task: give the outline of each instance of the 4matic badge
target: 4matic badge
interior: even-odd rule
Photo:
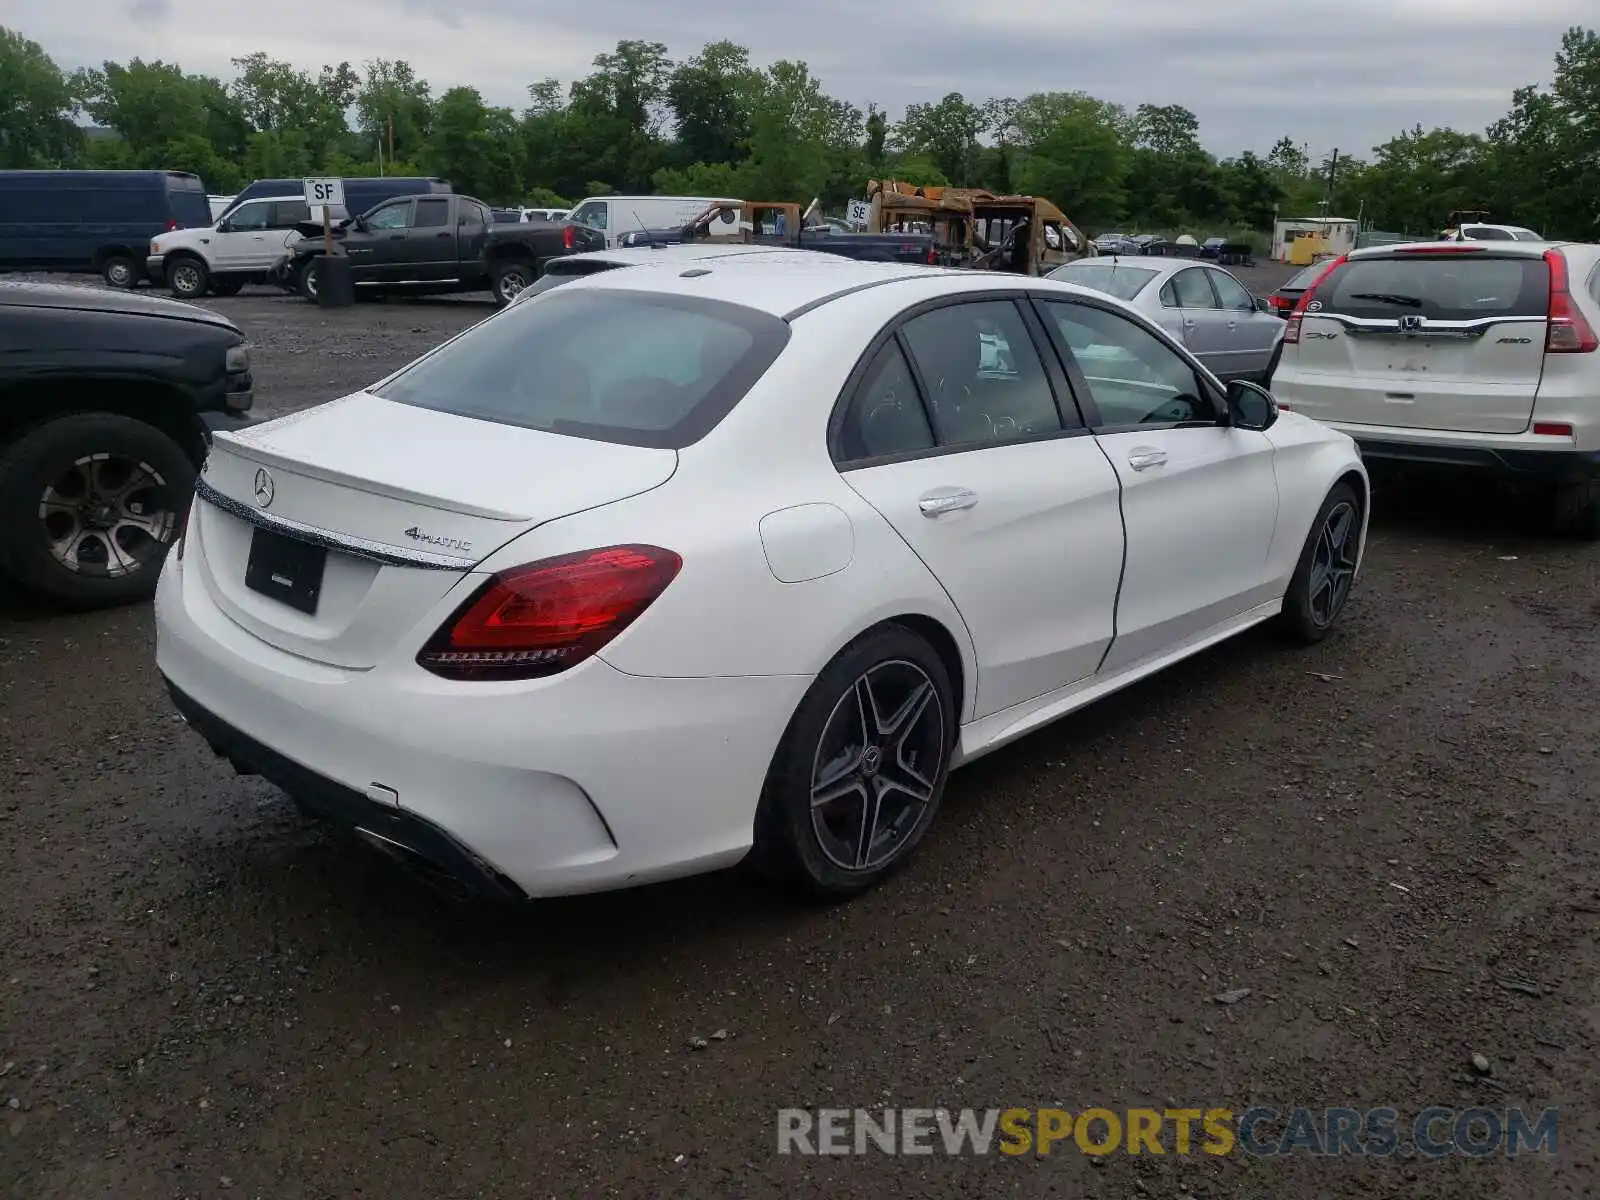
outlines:
[[[453,550],[465,554],[473,553],[470,542],[456,538],[435,536],[424,531],[415,525],[404,530],[405,536],[419,542],[449,550]]]

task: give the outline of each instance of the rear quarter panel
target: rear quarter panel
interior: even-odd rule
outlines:
[[[816,674],[849,642],[875,623],[911,614],[938,622],[952,637],[962,661],[964,714],[970,714],[976,679],[970,640],[961,618],[936,579],[887,523],[845,483],[828,455],[826,430],[833,403],[879,322],[841,300],[796,321],[790,344],[773,368],[709,436],[682,451],[675,477],[652,492],[537,527],[480,564],[479,571],[493,571],[565,552],[638,541],[672,549],[684,558],[681,573],[643,616],[601,653],[619,670],[638,675],[684,677]],[[776,575],[793,562],[823,563],[824,574],[800,582],[782,583]],[[765,528],[799,540],[781,548],[763,545],[763,518],[784,513]],[[817,505],[791,519],[788,510]]]
[[[1363,562],[1371,507],[1370,484],[1354,440],[1300,414],[1284,411],[1267,434],[1275,448],[1274,462],[1279,488],[1279,516],[1268,560],[1270,580],[1285,591],[1311,530],[1312,523],[1331,489],[1342,478],[1354,475],[1362,506],[1361,546]]]

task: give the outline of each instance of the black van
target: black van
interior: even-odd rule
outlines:
[[[212,224],[205,188],[199,176],[190,173],[157,171],[4,170],[0,172],[0,271],[39,270],[70,272],[98,272],[114,287],[132,287],[143,275],[149,240],[160,233],[187,227],[202,227]]]
[[[345,216],[359,215],[387,200],[401,196],[434,193],[451,193],[453,187],[448,180],[424,177],[361,177],[342,179],[345,197]],[[270,198],[303,194],[304,183],[303,179],[262,179],[251,182],[231,200],[222,216],[244,201],[259,198]]]

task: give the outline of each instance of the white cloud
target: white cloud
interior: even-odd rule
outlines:
[[[864,106],[871,100],[896,114],[905,104],[959,90],[972,98],[1079,89],[1132,106],[1142,102],[1184,104],[1200,116],[1204,141],[1218,152],[1265,147],[1286,132],[1320,150],[1337,145],[1359,152],[1416,122],[1480,129],[1503,113],[1515,86],[1547,79],[1562,30],[1596,17],[1590,0],[1345,0],[1321,7],[1246,0],[1134,0],[1118,7],[1095,0],[1032,0],[976,5],[967,0],[904,0],[876,9],[846,0],[743,0],[739,5],[660,4],[651,0],[573,0],[535,5],[528,0],[400,0],[281,0],[258,10],[227,0],[83,0],[22,10],[22,0],[0,0],[0,20],[40,43],[65,69],[139,56],[179,62],[188,70],[228,76],[230,59],[259,50],[308,69],[345,58],[356,65],[377,57],[405,59],[439,91],[461,84],[476,86],[491,103],[522,107],[528,83],[553,75],[565,82],[586,73],[593,58],[627,36],[662,41],[678,56],[693,54],[703,42],[726,37],[748,46],[759,63],[787,56],[806,60],[832,93]]]

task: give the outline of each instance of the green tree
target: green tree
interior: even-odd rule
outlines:
[[[434,108],[429,82],[417,78],[410,64],[402,60],[377,59],[366,63],[364,77],[355,90],[355,106],[358,127],[368,140],[370,155],[386,160],[410,160],[419,156],[431,130]]]
[[[258,52],[231,61],[239,73],[230,90],[254,131],[276,135],[303,146],[313,165],[319,163],[333,150],[339,148],[349,134],[346,112],[354,104],[360,80],[347,62],[323,67],[316,77]]]
[[[66,77],[38,44],[5,27],[0,27],[0,168],[10,169],[69,166],[83,150],[84,136],[72,118],[77,105]]]
[[[957,186],[972,186],[977,182],[980,154],[979,137],[992,121],[984,109],[970,103],[959,93],[949,93],[935,104],[914,103],[908,106],[903,118],[894,130],[894,143],[899,152],[930,161]]]
[[[516,117],[509,109],[488,107],[475,88],[457,87],[441,95],[433,114],[433,129],[422,155],[434,174],[450,179],[456,190],[494,204],[508,204],[520,200],[524,191],[522,175],[522,145]]]
[[[666,85],[666,97],[676,126],[677,156],[682,163],[735,163],[747,156],[750,131],[750,106],[759,88],[760,75],[750,64],[747,49],[726,41],[706,45],[700,53],[675,67]]]
[[[1023,193],[1045,196],[1060,207],[1074,222],[1088,229],[1103,229],[1122,220],[1128,203],[1126,184],[1132,157],[1125,138],[1126,123],[1121,109],[1080,93],[1054,93],[1027,97],[1018,104],[1016,122],[1020,133],[1027,139],[1026,152],[1018,172],[1018,186]]]

